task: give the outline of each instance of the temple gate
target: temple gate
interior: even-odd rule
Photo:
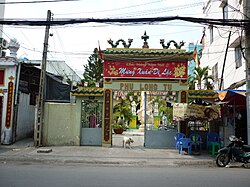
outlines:
[[[136,121],[140,120],[141,123],[139,129],[144,132],[144,146],[153,148],[170,147],[174,146],[174,133],[177,131],[161,131],[157,128],[162,122],[162,114],[156,111],[159,109],[156,100],[162,100],[166,103],[187,103],[188,75],[188,61],[192,59],[193,52],[188,52],[180,48],[184,45],[184,41],[177,44],[174,40],[169,41],[166,46],[164,39],[160,40],[163,49],[150,49],[147,41],[150,37],[145,34],[141,37],[144,41],[142,48],[129,48],[133,40],[129,38],[128,43],[121,39],[114,43],[111,39],[107,42],[113,47],[105,50],[99,51],[99,54],[104,61],[104,70],[103,74],[104,82],[104,89],[109,89],[111,92],[110,103],[115,103],[116,99],[119,98],[125,99],[132,92],[135,94],[130,97],[131,105],[136,94],[140,100],[140,107],[136,107],[136,113],[134,113],[129,125],[131,129],[136,127]],[[107,120],[111,123],[107,125],[103,123],[103,134],[110,138],[112,131],[112,123],[115,123],[115,119]],[[117,47],[121,41],[124,47],[125,48],[117,48]],[[174,43],[175,49],[169,49],[171,43]],[[103,138],[103,144],[110,144],[110,141],[105,141]]]

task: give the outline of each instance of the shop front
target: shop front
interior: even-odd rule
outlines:
[[[207,135],[209,132],[213,132],[218,134],[219,135],[220,122],[221,118],[221,109],[220,105],[214,104],[205,105],[190,103],[175,103],[173,107],[173,119],[176,121],[180,122],[180,124],[182,124],[180,132],[186,135],[186,137],[191,137],[189,136],[193,134],[197,134],[202,137],[201,138],[202,145],[201,145],[204,150],[207,146]]]
[[[223,90],[221,91],[217,91],[218,93],[219,102],[221,103],[222,107],[222,111],[223,127],[222,129],[224,133],[224,141],[226,146],[229,142],[228,137],[232,135],[234,135],[239,138],[243,138],[241,139],[245,142],[248,142],[247,135],[247,121],[246,100],[246,91],[244,90]]]

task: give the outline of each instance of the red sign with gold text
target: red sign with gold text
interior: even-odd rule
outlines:
[[[147,62],[121,61],[105,60],[104,63],[104,78],[146,78],[167,79],[187,79],[187,61],[175,62]]]

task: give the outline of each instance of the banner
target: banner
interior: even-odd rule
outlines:
[[[139,78],[144,78],[171,79],[187,79],[187,73],[188,69],[187,67],[188,63],[184,61],[178,62],[148,62],[120,61],[104,60],[104,78],[134,78],[132,79]]]
[[[190,120],[205,120],[212,121],[220,118],[220,106],[218,105],[205,106],[193,104],[181,103],[175,103],[173,106],[173,120],[179,121]]]

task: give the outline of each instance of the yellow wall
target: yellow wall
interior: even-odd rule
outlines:
[[[51,146],[52,145],[80,145],[80,113],[80,109],[81,108],[77,109],[79,107],[79,103],[45,103],[44,114],[43,139],[43,145]]]

